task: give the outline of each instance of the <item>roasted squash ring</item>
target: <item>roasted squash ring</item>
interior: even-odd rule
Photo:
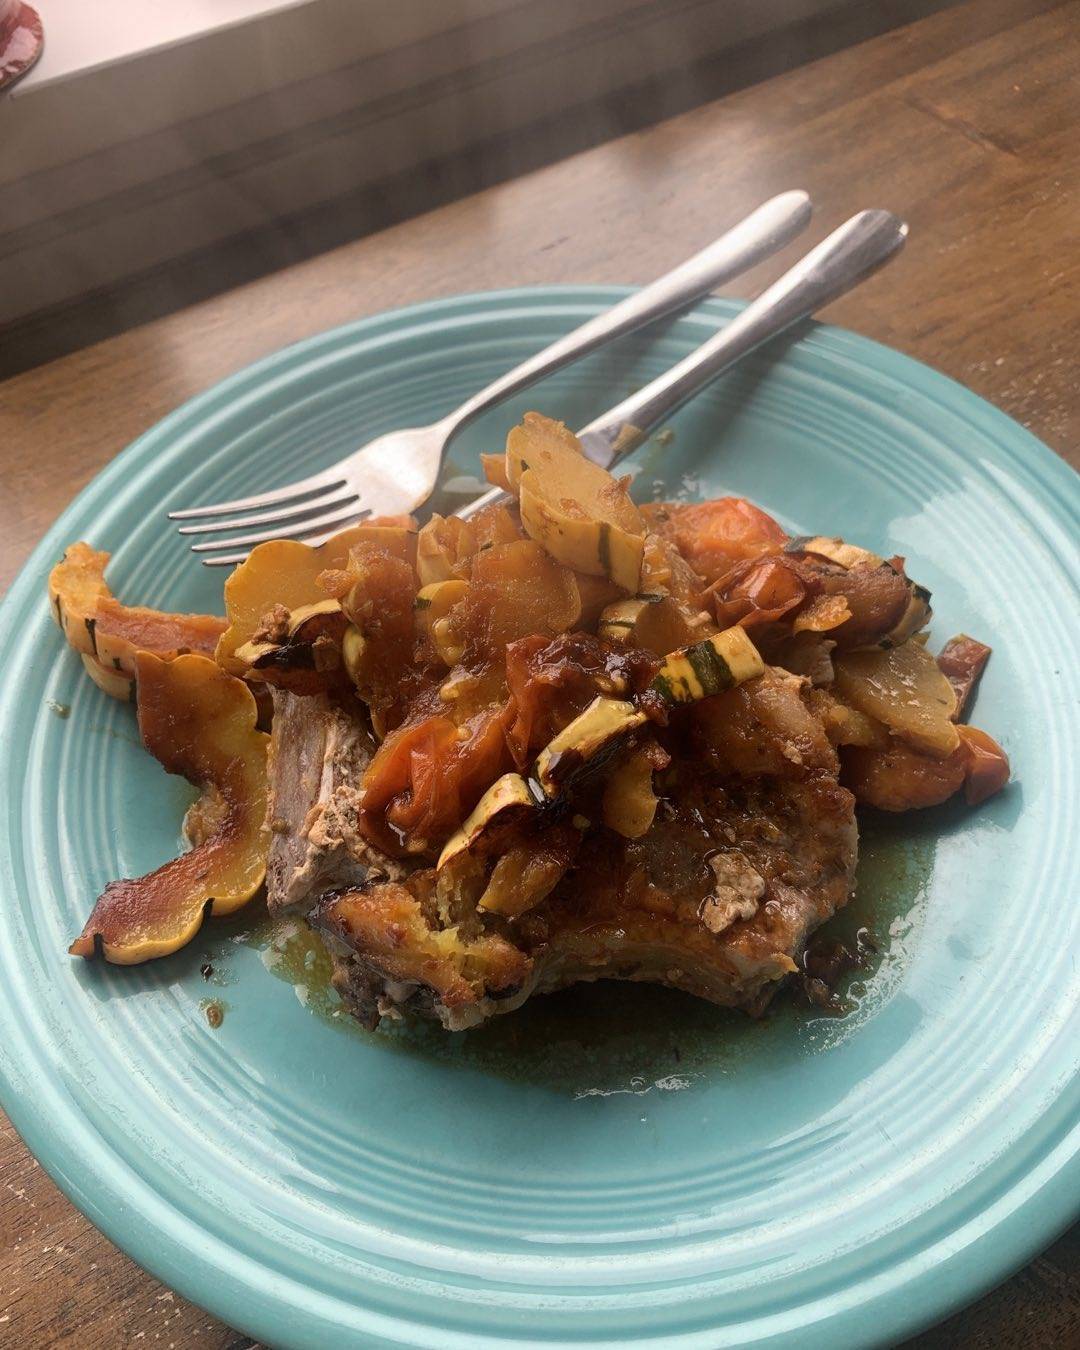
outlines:
[[[203,790],[199,814],[214,825],[193,849],[140,878],[111,881],[99,898],[80,936],[69,949],[71,954],[89,958],[99,955],[116,964],[135,964],[172,953],[190,941],[209,912],[228,913],[248,902],[263,884],[266,856],[267,736],[256,729],[256,703],[249,688],[203,655],[184,655],[169,663],[143,652],[137,658],[139,727],[146,747],[170,773],[180,774]]]

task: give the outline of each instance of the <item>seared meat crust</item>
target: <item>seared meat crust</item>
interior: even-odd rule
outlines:
[[[483,876],[466,873],[450,888],[430,867],[415,869],[375,852],[355,829],[359,779],[372,746],[354,710],[286,693],[275,694],[272,812],[278,817],[269,876],[272,908],[306,908],[308,920],[324,937],[335,961],[335,983],[349,1009],[366,1025],[403,1013],[437,1017],[448,1029],[462,1029],[519,1006],[530,996],[583,980],[613,978],[661,982],[723,1005],[759,1011],[797,965],[810,934],[849,900],[858,845],[853,796],[837,782],[836,755],[805,699],[806,682],[771,668],[764,677],[702,703],[670,734],[681,742],[671,768],[657,778],[661,802],[654,825],[643,838],[631,841],[601,826],[588,831],[563,878],[540,904],[515,919],[475,911]]]
[[[472,938],[459,926],[434,932],[412,891],[421,890],[431,873],[420,873],[408,885],[377,882],[322,898],[310,920],[328,938],[337,962],[336,982],[345,999],[366,1022],[395,1011],[435,1013],[448,1029],[460,1029],[519,1006],[527,997],[583,980],[614,978],[660,982],[723,1005],[760,1008],[786,975],[794,972],[809,935],[850,898],[857,844],[852,795],[832,780],[815,776],[800,782],[721,780],[693,768],[662,806],[656,825],[641,841],[630,841],[604,828],[589,834],[572,868],[544,903],[512,924],[490,924],[484,938]]]

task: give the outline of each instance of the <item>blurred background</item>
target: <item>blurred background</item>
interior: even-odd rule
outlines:
[[[0,96],[0,378],[538,166],[635,130],[948,6],[944,0],[468,0],[34,0],[46,34],[41,60]],[[642,199],[642,229],[663,229],[663,200]]]

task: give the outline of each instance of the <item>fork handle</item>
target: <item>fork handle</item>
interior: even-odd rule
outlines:
[[[885,263],[903,246],[909,227],[890,211],[868,210],[855,215],[825,239],[736,316],[734,320],[685,359],[579,431],[584,453],[605,468],[635,449],[656,426],[668,418],[701,389],[751,351],[848,291]]]
[[[859,213],[837,229],[752,302],[728,325],[675,366],[589,424],[578,433],[585,454],[606,469],[641,444],[648,434],[692,397],[749,352],[854,287],[890,259],[902,247],[908,232],[907,224],[888,211],[870,210]],[[486,506],[511,499],[496,487],[458,510],[457,514],[468,519]]]
[[[575,329],[478,392],[442,421],[448,437],[454,434],[489,407],[608,342],[667,315],[683,311],[718,286],[770,256],[803,229],[811,216],[811,202],[805,191],[785,191],[766,202],[706,248],[649,285]]]

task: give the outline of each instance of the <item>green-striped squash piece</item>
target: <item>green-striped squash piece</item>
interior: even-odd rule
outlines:
[[[423,636],[430,636],[434,624],[448,615],[451,608],[463,599],[468,589],[468,582],[455,578],[430,584],[421,588],[416,597],[414,603],[418,631]]]
[[[627,734],[646,720],[645,714],[628,702],[602,696],[596,698],[584,711],[553,738],[537,757],[534,767],[534,776],[547,797],[554,797],[567,782],[588,767],[596,768],[621,746]]]
[[[686,609],[668,594],[640,594],[633,598],[617,601],[607,606],[601,613],[598,626],[598,636],[609,641],[631,644],[651,651],[662,656],[678,647],[690,644],[702,635],[701,619],[706,621],[705,633],[712,627],[706,614],[699,615],[697,623],[693,622]]]
[[[442,868],[461,853],[476,848],[485,837],[493,835],[495,831],[518,824],[535,814],[537,807],[537,798],[527,781],[519,774],[511,772],[499,778],[483,795],[460,829],[446,843],[438,860],[437,867]]]
[[[848,570],[858,565],[873,567],[890,566],[881,556],[859,546],[848,543],[837,537],[816,536],[791,538],[784,551],[790,553],[810,553],[827,559]],[[932,616],[930,590],[907,578],[910,589],[910,596],[904,613],[891,631],[880,638],[874,645],[886,649],[900,646],[911,636],[926,626]]]
[[[761,656],[743,628],[734,626],[691,646],[669,653],[651,687],[670,703],[684,703],[696,701],[721,692],[763,673],[765,667]]]
[[[531,413],[508,439],[507,476],[518,492],[522,525],[528,536],[540,544],[560,563],[584,574],[608,576],[619,588],[631,595],[638,590],[644,549],[645,524],[624,483],[584,456],[576,439],[560,425]]]
[[[848,543],[839,537],[805,536],[791,539],[785,547],[786,553],[811,553],[825,558],[846,569],[862,564],[876,567],[882,565],[884,560],[881,556],[859,546]]]

